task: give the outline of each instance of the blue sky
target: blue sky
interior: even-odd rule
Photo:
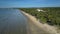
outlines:
[[[4,8],[17,7],[60,7],[60,0],[0,0],[0,8]]]

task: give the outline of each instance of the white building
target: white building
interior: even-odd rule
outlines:
[[[42,11],[43,12],[47,12],[40,9],[37,9],[38,12]]]

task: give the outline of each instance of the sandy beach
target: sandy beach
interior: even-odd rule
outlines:
[[[43,24],[38,21],[35,17],[29,14],[22,11],[22,12],[28,19],[28,28],[29,32],[28,30],[29,33],[27,34],[31,33],[29,34],[58,34],[55,27],[53,26],[51,26],[47,24]]]

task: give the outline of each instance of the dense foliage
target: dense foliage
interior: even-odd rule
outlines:
[[[34,16],[38,19],[44,23],[47,23],[51,25],[60,25],[60,8],[56,7],[54,8],[19,8],[20,10],[25,11],[25,12],[30,14]],[[39,13],[37,10],[38,9],[45,11],[45,12],[40,11]]]

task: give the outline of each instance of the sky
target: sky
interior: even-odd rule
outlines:
[[[29,7],[60,7],[60,0],[0,0],[0,8],[5,8],[16,7],[20,8]]]

